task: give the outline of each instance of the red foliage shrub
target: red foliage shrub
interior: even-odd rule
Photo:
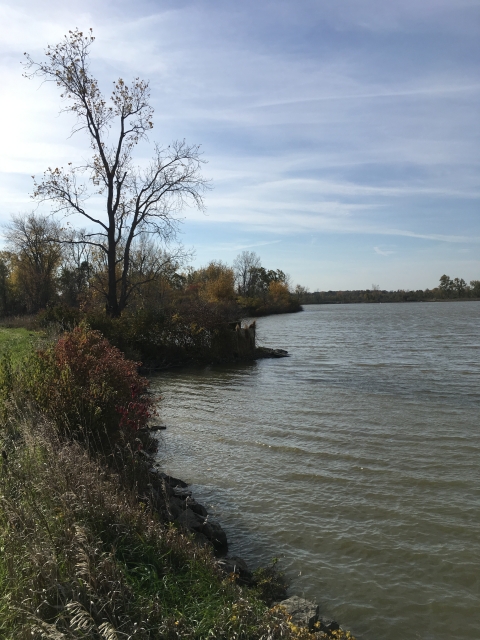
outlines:
[[[115,443],[124,438],[131,439],[131,435],[146,424],[152,412],[152,401],[146,395],[148,381],[137,373],[138,363],[126,359],[120,350],[112,346],[102,334],[89,328],[85,325],[81,325],[66,333],[50,348],[38,351],[29,368],[26,380],[31,395],[40,409],[54,421],[60,430],[76,434],[95,446]]]

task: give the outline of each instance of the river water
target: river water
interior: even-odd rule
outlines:
[[[160,439],[159,462],[167,472],[192,482],[194,493],[226,528],[232,553],[244,557],[253,567],[277,556],[291,581],[291,592],[319,602],[323,616],[335,618],[361,640],[479,640],[480,630],[480,302],[305,306],[305,312],[258,319],[258,343],[289,350],[290,358],[235,365],[184,369],[159,375],[153,381],[153,388],[161,394],[160,415],[167,428]]]

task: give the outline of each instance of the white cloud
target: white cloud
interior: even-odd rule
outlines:
[[[385,250],[380,249],[378,246],[375,246],[374,249],[375,253],[376,253],[383,256],[388,256],[393,254],[396,253],[395,251]]]

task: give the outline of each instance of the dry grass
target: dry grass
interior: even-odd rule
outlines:
[[[172,528],[165,527],[148,507],[139,503],[134,493],[123,487],[119,476],[91,458],[78,442],[61,442],[50,426],[37,417],[35,421],[25,418],[9,428],[1,446],[6,454],[0,472],[0,545],[2,552],[0,563],[0,637],[11,638],[193,638],[286,638],[292,635],[282,612],[272,612],[252,595],[246,596],[234,581],[222,578],[217,572],[210,552],[197,547],[188,536]]]
[[[0,318],[0,327],[4,328],[13,329],[23,328],[29,331],[33,331],[38,329],[37,317],[33,315],[23,315],[19,316],[11,316]]]

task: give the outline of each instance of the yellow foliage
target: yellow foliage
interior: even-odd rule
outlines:
[[[196,286],[199,296],[209,302],[226,302],[235,300],[234,274],[233,269],[220,262],[213,261],[205,267],[195,271],[190,274],[190,281],[192,285]]]
[[[234,281],[234,275],[233,270],[227,269],[221,273],[214,279],[207,281],[204,286],[204,295],[207,300],[211,302],[216,302],[234,300],[235,298]]]
[[[277,304],[280,303],[288,303],[290,294],[287,286],[285,283],[278,281],[272,281],[269,285],[269,296],[273,303]]]

